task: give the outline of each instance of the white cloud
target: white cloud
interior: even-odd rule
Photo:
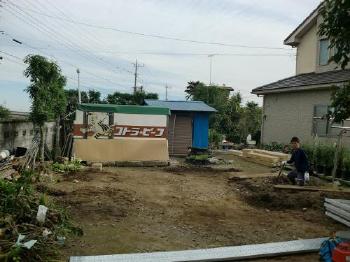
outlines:
[[[66,0],[62,1],[46,0],[30,1],[20,0],[11,2],[20,6],[27,14],[10,4],[6,0],[2,9],[3,30],[27,44],[43,48],[41,52],[54,54],[62,68],[63,72],[73,79],[68,79],[68,87],[76,87],[76,67],[80,67],[83,86],[99,87],[106,94],[108,90],[130,91],[133,84],[133,75],[124,71],[133,71],[132,63],[137,59],[146,66],[140,69],[140,83],[144,85],[147,91],[158,92],[164,98],[165,83],[173,87],[168,91],[172,99],[184,98],[184,90],[187,82],[192,80],[209,81],[209,59],[205,56],[162,56],[139,54],[141,52],[185,53],[235,53],[242,54],[283,53],[287,51],[279,50],[247,49],[221,46],[195,44],[137,36],[128,34],[85,27],[64,22],[36,14],[27,9],[31,9],[50,15],[69,18],[92,24],[104,25],[147,34],[156,34],[189,39],[255,46],[283,47],[283,40],[318,4],[320,0],[266,0],[262,1],[254,0],[196,0],[132,0],[128,1],[116,0],[93,1],[89,0]],[[213,82],[224,83],[240,90],[246,99],[260,100],[249,94],[252,88],[294,74],[295,62],[293,57],[261,56],[252,57],[236,56],[214,56],[213,61]],[[23,76],[23,67],[11,65],[11,62],[5,61],[0,65],[0,86],[3,81],[16,81],[23,86],[26,81]],[[27,54],[37,51],[10,41],[10,37],[0,36],[0,43],[3,50],[23,58]],[[15,17],[11,12],[21,16],[24,22]],[[89,51],[76,51],[81,48]],[[38,32],[37,26],[43,30]]]

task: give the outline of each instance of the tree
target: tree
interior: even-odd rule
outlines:
[[[38,55],[28,55],[23,61],[28,65],[24,72],[25,77],[30,78],[30,84],[26,89],[32,101],[30,117],[35,126],[39,127],[40,138],[39,155],[41,161],[44,161],[44,149],[45,143],[44,139],[46,130],[44,128],[46,122],[55,119],[57,124],[59,118],[64,111],[66,102],[65,95],[63,88],[66,82],[66,78],[61,74],[61,70],[55,62],[47,60],[45,57]],[[59,124],[56,127],[56,134],[55,138],[59,137]],[[58,146],[58,141],[56,141],[56,146]]]
[[[8,109],[3,106],[0,105],[0,119],[6,119],[8,118],[10,113]]]
[[[334,50],[331,60],[340,65],[343,70],[349,63],[350,57],[350,0],[324,0],[320,9],[320,14],[323,20],[320,25],[318,32],[320,36],[324,36],[328,38],[330,42],[329,48]],[[335,90],[332,94],[331,101],[332,99],[332,107],[334,107],[334,112],[333,116],[336,122],[340,122],[350,117],[350,81],[348,84],[340,88],[334,86]]]
[[[325,0],[322,4],[320,10],[320,14],[323,20],[320,25],[318,32],[320,36],[324,36],[328,38],[330,42],[329,48],[333,48],[334,53],[330,59],[334,61],[338,64],[344,69],[349,62],[350,50],[350,0]]]
[[[222,105],[222,109],[220,109],[216,115],[216,118],[214,124],[215,129],[219,131],[221,134],[225,134],[227,140],[236,143],[240,143],[239,121],[240,121],[242,110],[241,106],[242,98],[239,92],[234,94]]]
[[[106,102],[110,104],[127,105],[143,105],[145,99],[158,99],[158,94],[154,93],[146,93],[143,91],[139,91],[134,94],[116,92],[112,94],[107,95],[106,100]]]
[[[88,103],[98,103],[96,104],[102,103],[101,98],[101,93],[98,91],[93,90],[89,90],[87,95],[88,101]]]
[[[341,122],[349,118],[350,118],[350,83],[349,83],[343,87],[339,87],[332,92],[331,101],[332,101],[331,105],[334,109],[333,115],[335,123],[336,122]]]
[[[257,141],[257,143],[259,142],[260,138],[259,133],[260,135],[261,120],[262,114],[262,110],[257,103],[253,102],[247,102],[245,106],[244,108],[243,106],[241,113],[241,117],[239,121],[240,139],[241,141],[245,141],[249,133],[250,134],[251,134],[253,140]]]

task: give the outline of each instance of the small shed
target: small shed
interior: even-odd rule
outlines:
[[[168,124],[168,132],[169,154],[175,156],[183,156],[188,154],[188,148],[207,149],[208,147],[209,119],[209,114],[217,111],[201,101],[173,101],[151,100],[146,99],[144,104],[154,107],[158,107],[169,108],[171,113]]]

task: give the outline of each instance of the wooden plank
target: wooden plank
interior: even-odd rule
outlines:
[[[258,153],[260,154],[272,156],[280,158],[279,159],[279,161],[285,161],[290,159],[290,155],[284,153],[272,151],[258,149],[254,149],[253,153]]]
[[[267,155],[262,154],[253,152],[249,152],[251,153],[248,153],[248,157],[251,158],[257,158],[261,160],[273,163],[277,163],[280,162],[278,157]]]
[[[303,253],[318,252],[322,242],[329,238],[317,238],[313,239],[297,240],[281,242],[261,244],[214,248],[208,249],[189,250],[181,251],[161,252],[111,255],[93,256],[70,257],[70,262],[112,262],[116,261],[123,262],[164,262],[187,261],[240,261],[249,259],[269,257]]]
[[[349,227],[350,227],[350,222],[344,219],[337,215],[327,211],[324,213],[329,217]]]
[[[274,167],[278,165],[279,165],[279,159],[276,157],[255,153],[252,151],[245,151],[243,154],[243,158],[248,161],[251,162],[252,162],[266,166],[270,167]]]
[[[243,179],[260,178],[271,177],[275,177],[278,175],[275,173],[255,173],[257,174],[251,173],[234,173],[228,178],[232,180],[237,179]]]
[[[335,189],[329,188],[324,188],[308,186],[304,186],[288,185],[275,185],[274,188],[278,189],[302,191],[306,191],[321,192],[328,192],[343,193],[350,194],[350,190]]]
[[[239,150],[228,150],[228,153],[236,156],[242,157],[243,156],[243,152]]]
[[[253,149],[242,149],[242,153],[244,157],[248,157],[249,155],[249,153],[253,152]]]
[[[245,157],[243,156],[242,158],[247,161],[250,162],[251,162],[262,165],[269,167],[274,167],[278,165],[278,163],[271,163],[273,162],[263,160],[256,158]]]

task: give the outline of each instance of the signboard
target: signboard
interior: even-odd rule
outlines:
[[[105,124],[99,123],[99,129],[95,126],[89,124],[87,128],[84,124],[74,124],[74,136],[83,138],[84,137],[90,137],[92,136],[97,139],[101,138],[124,137],[133,137],[156,138],[167,138],[167,127],[138,126],[113,125],[110,126]]]

